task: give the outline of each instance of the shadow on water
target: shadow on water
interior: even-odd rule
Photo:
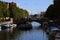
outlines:
[[[0,40],[15,40],[16,36],[18,36],[20,33],[19,29],[18,31],[16,30],[12,32],[2,31],[0,33]]]
[[[33,23],[35,28],[35,25],[36,25],[36,28],[31,30],[21,31],[23,30],[15,30],[12,32],[1,31],[0,34],[0,40],[48,40],[48,34],[47,36],[46,32],[41,29],[36,29],[39,25],[40,24],[37,25],[35,21],[35,24],[33,22],[32,25]]]
[[[37,29],[35,30],[34,28],[33,30],[27,31],[23,31],[19,37],[16,38],[19,40],[48,40],[48,37],[45,32],[41,29]]]

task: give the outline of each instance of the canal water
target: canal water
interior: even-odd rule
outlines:
[[[36,22],[32,22],[33,29],[25,31],[21,30],[16,30],[12,32],[1,31],[0,34],[0,40],[48,40],[48,34],[47,36],[46,32],[41,29],[38,29],[36,28],[40,26],[38,25],[42,25]],[[35,30],[34,28],[35,26]]]

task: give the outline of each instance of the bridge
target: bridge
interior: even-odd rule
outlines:
[[[30,15],[28,18],[29,23],[30,22],[35,21],[40,23],[50,20],[47,18],[42,17],[44,16],[37,15]]]
[[[40,22],[41,19],[39,18],[29,18],[28,21],[30,22],[35,21],[36,22]]]
[[[26,18],[21,18],[16,20],[18,21],[13,20],[18,23],[15,24],[19,25],[22,24],[26,24],[28,22],[33,22],[33,21],[43,24],[43,22],[48,21],[48,18],[45,18],[37,16],[30,16]]]
[[[30,19],[27,21],[32,22],[33,21],[41,23],[44,22],[48,21],[50,19],[47,18],[35,17],[34,18],[32,17],[27,19]]]

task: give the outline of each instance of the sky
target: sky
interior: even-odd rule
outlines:
[[[14,2],[18,4],[16,5],[20,8],[26,9],[29,13],[30,14],[32,15],[37,14],[43,11],[46,11],[49,5],[52,4],[53,4],[53,0],[1,0],[3,1],[10,2]]]

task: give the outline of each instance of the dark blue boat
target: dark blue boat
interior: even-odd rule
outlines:
[[[3,25],[1,25],[1,29],[5,29],[10,28],[10,27]]]

